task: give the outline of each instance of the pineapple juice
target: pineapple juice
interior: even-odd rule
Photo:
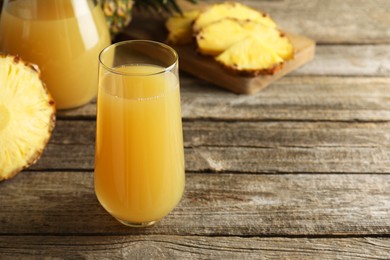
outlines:
[[[114,69],[118,72],[136,74],[131,76],[124,76],[114,73],[107,73],[101,79],[99,84],[95,168],[95,191],[100,202],[109,213],[120,220],[133,223],[140,223],[158,220],[167,215],[178,204],[184,189],[184,158],[181,120],[179,82],[176,76],[170,72],[165,72],[149,76],[144,75],[161,71],[159,67],[143,65],[139,66],[126,66]]]
[[[17,0],[9,3],[2,12],[0,26],[0,51],[15,55],[19,55],[25,60],[39,65],[42,72],[42,77],[54,99],[58,109],[63,109],[76,107],[86,103],[96,96],[97,91],[98,59],[99,52],[110,43],[110,38],[103,14],[99,5],[93,5],[91,1],[69,0]]]

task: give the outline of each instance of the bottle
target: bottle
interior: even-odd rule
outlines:
[[[77,107],[85,104],[95,97],[97,92],[98,62],[98,55],[103,48],[110,44],[110,37],[103,13],[98,2],[93,0],[4,0],[0,23],[0,52],[19,56],[25,60],[39,65],[42,75],[42,79],[46,84],[56,103],[57,109],[68,109]]]

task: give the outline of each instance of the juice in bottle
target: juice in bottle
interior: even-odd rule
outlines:
[[[37,64],[42,72],[42,78],[56,102],[57,109],[63,109],[76,107],[86,103],[97,95],[98,55],[102,49],[110,43],[110,37],[100,5],[88,0],[17,0],[8,2],[3,8],[0,25],[0,52],[21,56],[25,60]]]
[[[133,74],[129,76],[122,76],[115,73],[108,73],[100,78],[98,101],[95,170],[95,191],[100,202],[107,211],[119,220],[134,223],[139,223],[155,221],[167,215],[178,203],[184,190],[184,158],[181,121],[179,85],[178,78],[171,72],[158,73],[162,68],[147,65],[115,67],[116,72]],[[148,75],[155,72],[158,74]]]

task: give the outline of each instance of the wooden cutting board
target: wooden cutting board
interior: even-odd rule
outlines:
[[[313,59],[315,51],[315,42],[308,38],[302,36],[286,33],[294,46],[296,51],[294,59],[285,63],[282,69],[273,75],[262,75],[254,77],[246,77],[231,74],[221,67],[213,58],[201,55],[197,53],[195,43],[187,45],[179,46],[172,45],[179,55],[179,67],[180,69],[204,80],[239,94],[253,94],[263,89],[278,79],[303,65]],[[164,25],[166,21],[161,16],[134,12],[133,19],[129,28],[117,38],[117,40],[136,39],[154,40],[156,41],[165,42],[167,37],[167,32]]]

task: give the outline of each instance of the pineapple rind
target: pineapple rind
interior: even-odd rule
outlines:
[[[37,161],[49,139],[54,126],[55,118],[55,109],[53,100],[39,77],[39,73],[36,68],[22,61],[20,58],[11,56],[0,56],[0,105],[8,111],[9,115],[9,122],[0,131],[0,180],[9,179],[19,172]]]
[[[276,28],[276,24],[268,14],[260,12],[256,10],[242,4],[234,2],[225,2],[227,3],[215,4],[209,7],[201,13],[195,21],[193,27],[194,32],[198,32],[204,27],[212,23],[224,18],[231,18],[239,20],[250,20],[255,21],[269,27]]]

